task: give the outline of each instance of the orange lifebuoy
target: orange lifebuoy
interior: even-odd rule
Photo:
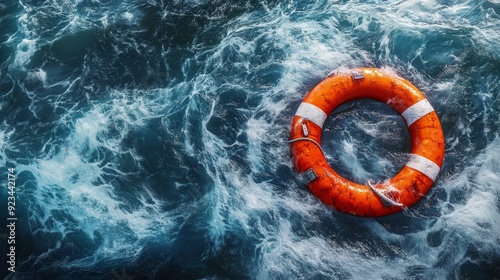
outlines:
[[[324,203],[340,211],[361,216],[374,217],[392,214],[418,202],[431,188],[441,168],[444,156],[444,138],[440,122],[436,113],[423,94],[409,82],[399,76],[379,69],[369,68],[358,68],[337,73],[326,78],[310,91],[298,108],[291,125],[290,146],[295,169],[308,178],[306,183],[310,191]],[[328,115],[337,107],[346,102],[363,98],[373,99],[388,104],[405,119],[410,133],[412,145],[410,159],[396,176],[382,183],[362,185],[350,181],[337,174],[326,161],[321,146],[322,127]]]

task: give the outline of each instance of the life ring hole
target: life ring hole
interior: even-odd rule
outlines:
[[[356,183],[365,184],[369,181],[380,182],[393,177],[401,170],[408,160],[411,149],[411,139],[408,128],[402,116],[388,105],[371,99],[360,99],[343,104],[335,109],[327,119],[323,127],[322,140],[322,146],[327,160],[331,167],[341,176]]]

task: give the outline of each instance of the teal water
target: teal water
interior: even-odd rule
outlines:
[[[500,117],[500,2],[496,0],[442,1],[292,1],[260,0],[239,1],[171,0],[125,1],[72,0],[18,1],[4,0],[0,6],[0,178],[7,178],[8,168],[16,168],[16,273],[7,271],[8,233],[0,232],[1,276],[7,279],[500,279]],[[431,192],[416,205],[400,213],[377,219],[348,216],[324,205],[309,192],[293,170],[288,142],[291,119],[302,99],[310,89],[334,70],[363,66],[385,68],[409,80],[424,93],[440,117],[446,141],[444,166]],[[406,161],[411,143],[403,119],[384,104],[363,100],[345,104],[328,118],[322,141],[329,163],[344,176],[360,182],[386,179],[396,174]],[[1,182],[0,226],[6,229],[8,188],[6,179]]]

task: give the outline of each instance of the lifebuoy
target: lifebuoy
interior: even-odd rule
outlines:
[[[444,138],[440,122],[435,111],[423,94],[408,81],[394,74],[376,68],[359,68],[336,73],[326,78],[310,91],[298,108],[292,121],[290,137],[290,148],[295,169],[306,178],[309,190],[324,203],[340,211],[361,216],[374,217],[392,214],[418,202],[431,188],[441,168],[444,156]],[[412,146],[409,160],[399,173],[394,177],[381,183],[364,185],[352,182],[337,174],[328,164],[321,147],[322,127],[328,115],[337,107],[345,102],[364,98],[373,99],[388,104],[405,119],[410,133]]]

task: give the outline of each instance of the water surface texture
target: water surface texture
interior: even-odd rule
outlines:
[[[387,0],[354,1],[314,0],[209,0],[4,0],[0,5],[0,100],[1,250],[1,276],[10,279],[500,279],[500,0]],[[400,213],[380,218],[360,218],[338,212],[324,205],[310,193],[293,170],[288,141],[291,120],[304,95],[331,72],[354,67],[376,67],[396,72],[423,91],[441,119],[446,143],[444,166],[432,190],[416,205]],[[404,120],[387,105],[361,99],[341,106],[326,121],[322,142],[329,162],[342,175],[357,182],[382,181],[395,175],[407,160],[411,144]],[[16,168],[16,273],[10,273],[5,265],[10,251],[5,232],[8,168]]]

